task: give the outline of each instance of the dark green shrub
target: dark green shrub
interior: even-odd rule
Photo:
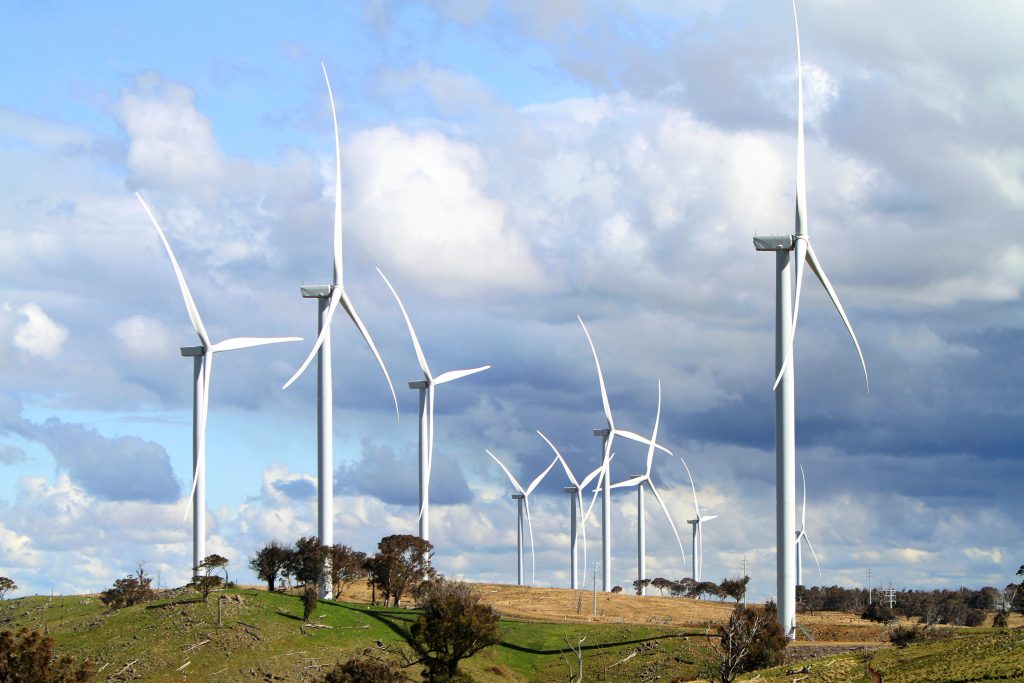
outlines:
[[[114,585],[101,593],[100,600],[105,604],[114,609],[130,606],[151,600],[155,598],[155,593],[151,588],[152,578],[146,575],[143,564],[139,564],[136,574],[115,580]]]
[[[15,683],[73,683],[90,680],[95,672],[95,664],[89,660],[77,665],[72,657],[66,655],[59,658],[54,654],[53,639],[38,632],[23,628],[17,632],[3,631],[0,635],[0,681]]]
[[[450,683],[464,679],[457,668],[460,661],[491,645],[500,642],[499,616],[490,605],[481,604],[479,595],[474,594],[467,584],[442,579],[422,583],[416,594],[418,606],[424,611],[410,630],[409,643],[424,665],[423,678],[430,683]]]
[[[372,659],[361,659],[353,658],[342,664],[339,664],[322,679],[321,683],[407,683],[409,679],[402,673],[385,662]]]

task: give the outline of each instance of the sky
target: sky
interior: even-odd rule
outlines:
[[[316,338],[316,307],[297,288],[330,282],[334,158],[330,111],[320,63],[330,71],[342,131],[345,287],[379,348],[398,391],[400,420],[379,367],[351,324],[339,317],[334,327],[335,540],[371,553],[382,536],[417,531],[417,395],[406,382],[422,378],[401,312],[375,268],[386,274],[404,299],[434,372],[492,364],[491,370],[439,387],[431,514],[435,566],[447,575],[488,582],[515,582],[515,506],[509,481],[484,451],[490,449],[525,483],[552,460],[538,428],[560,448],[578,477],[599,466],[603,413],[594,361],[576,315],[585,319],[601,359],[617,426],[650,435],[662,382],[660,441],[676,455],[657,455],[652,475],[683,538],[684,560],[663,513],[648,496],[648,576],[689,577],[692,497],[680,455],[693,472],[702,512],[719,516],[704,528],[704,579],[750,574],[755,599],[775,593],[774,380],[774,262],[751,237],[792,232],[796,157],[796,54],[790,2],[500,0],[174,4],[35,2],[4,2],[0,127],[0,574],[16,580],[18,595],[98,591],[143,563],[161,586],[181,585],[191,573],[191,520],[183,520],[191,477],[191,363],[178,348],[197,344],[168,259],[134,192],[144,195],[167,233],[212,338],[297,335],[303,341],[218,355],[208,425],[208,551],[228,556],[233,579],[255,583],[245,559],[273,538],[287,542],[316,533],[316,379],[313,370],[282,391]],[[807,525],[822,571],[805,555],[807,584],[877,585],[911,588],[1005,586],[1024,559],[1022,503],[1024,288],[1024,68],[1018,48],[1024,9],[1019,3],[805,0],[799,4],[806,103],[809,234],[860,338],[872,382],[867,393],[855,349],[821,286],[807,279],[796,340],[797,459],[807,476]],[[568,481],[554,469],[531,497],[538,586],[568,585]],[[632,489],[613,494],[613,582],[628,587],[636,575],[636,498]],[[644,472],[646,449],[618,440],[612,481]],[[600,527],[588,523],[588,563],[600,555]]]

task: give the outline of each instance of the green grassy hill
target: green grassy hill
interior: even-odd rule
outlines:
[[[349,657],[370,655],[401,663],[406,631],[418,615],[414,609],[370,607],[364,603],[322,602],[314,614],[313,623],[324,628],[310,628],[301,620],[302,608],[299,597],[243,588],[211,595],[206,604],[193,592],[183,590],[165,594],[158,601],[110,612],[94,596],[36,597],[0,601],[0,629],[28,628],[49,632],[60,652],[97,661],[100,681],[308,681]],[[586,635],[584,664],[586,681],[689,681],[695,679],[695,652],[703,641],[703,628],[662,625],[539,622],[502,618],[502,641],[462,664],[476,681],[565,681],[568,673],[562,652],[575,662],[566,644]],[[851,683],[869,681],[868,664],[888,683],[944,683],[991,680],[1024,682],[1024,629],[960,629],[947,638],[896,649],[888,647],[800,660],[802,647],[791,650],[792,663],[744,677],[757,682]],[[405,669],[410,680],[418,680],[419,667]],[[218,598],[221,606],[221,623],[218,627]]]
[[[249,589],[212,594],[206,604],[193,593],[183,592],[157,601],[110,612],[94,597],[35,597],[0,602],[0,630],[27,627],[48,632],[61,652],[98,662],[99,680],[189,681],[306,681],[351,656],[371,654],[400,662],[406,631],[418,614],[414,609],[373,607],[363,604],[321,602],[311,621],[322,628],[310,628],[301,621],[302,607],[298,597]],[[503,643],[480,652],[462,666],[478,681],[563,681],[568,670],[562,659],[566,635],[574,642],[584,634],[586,679],[639,681],[661,672],[663,680],[688,680],[694,673],[686,635],[677,628],[632,625],[529,623],[502,619]],[[418,666],[405,670],[411,680],[418,680]],[[221,597],[221,627],[217,626],[217,597]]]

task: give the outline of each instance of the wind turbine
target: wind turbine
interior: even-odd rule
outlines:
[[[797,572],[796,583],[798,586],[803,585],[802,570],[802,550],[801,541],[805,541],[810,549],[818,569],[819,579],[821,578],[821,567],[811,542],[806,533],[806,504],[807,500],[806,481],[802,465],[799,466],[803,487],[803,494],[800,527],[796,535]]]
[[[330,333],[332,320],[339,304],[344,309],[369,347],[383,372],[392,393],[397,416],[398,412],[397,396],[381,356],[344,289],[342,247],[342,206],[340,140],[336,108],[326,67],[321,63],[332,111],[336,160],[335,169],[335,202],[333,236],[333,283],[329,285],[304,286],[299,289],[302,297],[318,299],[318,336],[312,350],[299,368],[282,388],[287,389],[306,369],[314,357],[318,356],[317,406],[318,410],[318,537],[322,545],[333,545],[333,396]],[[331,586],[329,581],[323,580],[320,587],[320,596],[326,598],[331,598]]]
[[[434,440],[434,420],[435,386],[481,372],[490,368],[490,365],[464,370],[449,371],[435,377],[431,373],[411,320],[397,292],[383,272],[378,267],[377,270],[393,294],[400,308],[408,328],[419,363],[425,380],[409,382],[409,388],[419,389],[419,493],[420,497],[419,522],[419,534],[422,539],[429,540],[429,486],[432,464]]]
[[[583,566],[586,567],[587,560],[586,523],[590,513],[584,513],[582,504],[581,493],[585,488],[596,476],[600,478],[604,471],[603,464],[584,477],[582,481],[577,480],[564,458],[550,440],[538,429],[537,434],[546,442],[555,454],[556,458],[561,464],[567,476],[572,483],[572,487],[567,487],[563,490],[571,495],[570,518],[570,584],[572,589],[579,589],[579,579],[577,563],[577,545],[578,529],[582,529],[583,543]],[[577,509],[580,515],[579,526],[577,522]]]
[[[646,473],[612,485],[611,489],[636,485],[638,492],[638,577],[641,582],[646,578],[646,549],[644,490],[645,484],[649,486],[662,508],[675,536],[680,549],[682,559],[685,561],[685,554],[681,540],[667,507],[651,478],[651,472],[655,451],[655,445],[657,441],[662,399],[661,384],[659,379],[658,386],[658,406],[652,435],[648,449],[646,469]],[[641,583],[641,596],[646,595],[646,587]]]
[[[535,578],[535,557],[534,540],[528,500],[529,496],[552,468],[557,461],[557,456],[539,476],[534,479],[525,490],[507,468],[493,453],[485,449],[486,453],[500,466],[518,493],[512,495],[518,502],[517,550],[518,568],[518,585],[523,586],[523,542],[522,531],[523,511],[525,505],[525,514],[528,526],[531,546],[532,565],[531,586]]]
[[[775,358],[777,375],[774,387],[776,411],[776,510],[777,534],[777,620],[790,638],[794,638],[796,625],[795,594],[796,553],[792,539],[796,536],[795,521],[795,425],[793,347],[805,261],[821,283],[843,321],[855,345],[868,384],[866,364],[853,328],[834,290],[810,243],[807,218],[802,68],[796,0],[792,0],[796,34],[798,99],[795,234],[753,237],[756,251],[776,251],[776,305]],[[792,296],[792,263],[796,260],[796,297]]]
[[[205,499],[206,483],[205,457],[206,429],[214,353],[284,342],[300,341],[300,337],[263,338],[251,337],[241,337],[228,339],[217,343],[211,343],[181,269],[170,245],[155,216],[140,194],[136,191],[136,196],[157,231],[173,267],[189,317],[201,343],[199,347],[181,347],[182,356],[191,356],[194,360],[193,425],[193,464],[194,476],[183,521],[188,516],[189,510],[193,510],[193,575],[198,576],[200,572],[198,567],[205,557],[206,513]]]
[[[699,507],[697,499],[693,477],[684,459],[680,456],[682,462],[690,480],[696,518],[688,521],[692,528],[692,573],[694,581],[699,583],[701,581],[703,554],[702,553],[702,525],[706,522],[719,517],[716,515],[702,516]]]
[[[600,492],[602,496],[602,573],[603,591],[608,592],[612,590],[611,567],[611,509],[610,456],[613,441],[616,435],[649,446],[653,443],[636,433],[626,430],[618,429],[615,425],[597,352],[588,330],[581,317],[577,316],[589,343],[594,358],[598,376],[605,418],[608,425],[604,428],[592,430],[595,436],[601,436],[603,440],[602,466],[604,470]],[[595,491],[588,509],[588,516],[596,500],[599,491]],[[671,455],[671,451],[655,443],[654,447]]]

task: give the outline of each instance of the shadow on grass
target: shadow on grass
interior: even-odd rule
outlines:
[[[383,624],[407,643],[409,643],[409,635],[408,628],[403,626],[395,622],[404,622],[409,625],[415,620],[416,614],[412,613],[408,615],[400,614],[371,607],[361,608],[344,603],[329,601],[321,601],[335,606],[373,618]]]
[[[158,609],[176,606],[180,605],[202,603],[207,602],[201,597],[194,597],[196,598],[181,599],[159,604],[147,604],[144,609]]]
[[[600,643],[582,646],[583,651],[593,651],[638,644],[654,641],[682,638],[693,634],[670,634],[672,635],[657,636],[646,638]],[[549,649],[545,650],[518,645],[503,640],[497,646],[518,652],[535,655],[558,655],[565,651],[569,648]]]

